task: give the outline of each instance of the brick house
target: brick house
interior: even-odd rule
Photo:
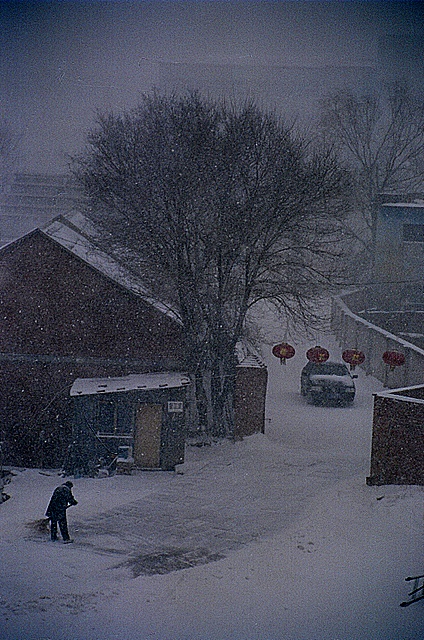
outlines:
[[[58,217],[41,230],[37,229],[0,249],[0,381],[3,389],[0,398],[0,437],[4,462],[33,467],[62,467],[73,437],[72,428],[75,422],[75,408],[70,393],[76,379],[116,378],[151,373],[184,372],[184,345],[181,322],[173,309],[150,296],[137,279],[113,258],[98,249],[92,239],[93,230],[87,220],[79,214]],[[266,383],[266,369],[261,362],[244,353],[240,358],[240,366],[236,384],[236,438],[263,430]],[[252,381],[256,376],[261,384],[255,385]]]

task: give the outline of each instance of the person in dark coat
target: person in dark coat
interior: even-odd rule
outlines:
[[[58,539],[57,530],[57,525],[59,525],[60,532],[62,536],[64,543],[70,543],[74,541],[69,536],[66,511],[68,507],[78,504],[72,493],[73,482],[68,481],[55,489],[48,505],[46,515],[50,520],[51,541],[55,541]]]

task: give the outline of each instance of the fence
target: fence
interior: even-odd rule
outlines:
[[[366,373],[374,376],[382,382],[387,388],[398,388],[416,385],[424,382],[424,350],[409,342],[373,324],[355,313],[351,309],[359,310],[369,305],[370,297],[375,296],[373,300],[379,305],[379,301],[375,293],[364,289],[360,289],[336,296],[332,299],[331,318],[331,328],[340,343],[346,348],[357,348],[364,352],[366,359],[362,367]],[[405,364],[391,371],[382,358],[383,352],[392,350],[401,351],[405,356]]]

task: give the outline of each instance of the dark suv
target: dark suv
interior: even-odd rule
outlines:
[[[352,376],[346,365],[336,362],[327,361],[327,362],[317,364],[312,362],[308,362],[303,369],[301,375],[301,394],[309,399],[316,404],[320,403],[325,404],[349,404],[353,402],[355,395],[355,386],[353,378],[357,378],[356,374]]]

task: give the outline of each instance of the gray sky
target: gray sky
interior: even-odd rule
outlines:
[[[0,0],[0,116],[10,121],[22,138],[22,150],[26,168],[32,171],[62,171],[66,166],[66,155],[75,153],[83,146],[85,132],[93,125],[96,110],[121,110],[133,107],[142,91],[173,88],[172,83],[176,78],[180,89],[186,76],[202,89],[202,74],[197,66],[195,73],[190,65],[225,65],[227,77],[229,65],[234,83],[238,82],[239,67],[283,65],[290,67],[377,67],[382,63],[389,67],[396,62],[412,71],[415,65],[422,75],[423,45],[423,2],[384,2],[344,0],[330,2],[310,1],[305,2],[287,1],[262,2],[236,1],[74,2],[65,1],[35,2]],[[217,74],[208,67],[207,73]]]

